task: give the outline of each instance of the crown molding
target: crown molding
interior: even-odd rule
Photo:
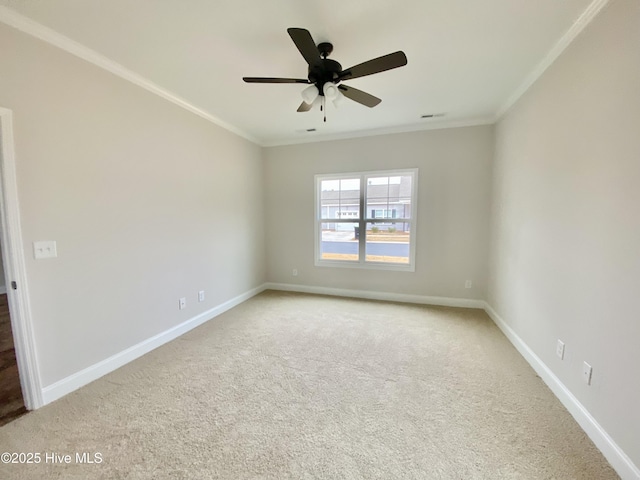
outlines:
[[[552,48],[535,68],[526,76],[524,81],[520,85],[507,100],[498,110],[495,116],[495,121],[500,120],[510,109],[542,75],[577,37],[593,20],[598,14],[609,2],[609,0],[593,0],[587,8],[578,18],[569,29]]]
[[[0,22],[5,24],[50,44],[99,67],[152,93],[190,112],[258,145],[262,146],[261,142],[256,138],[206,111],[197,107],[178,95],[169,91],[118,63],[95,51],[63,35],[4,6],[0,6]]]
[[[358,138],[391,134],[405,133],[423,131],[467,127],[485,125],[490,125],[495,123],[495,117],[491,116],[479,117],[448,121],[441,121],[406,125],[340,133],[321,135],[311,133],[305,138],[291,139],[291,138],[272,141],[265,141],[262,146],[267,147],[272,147],[292,145]]]

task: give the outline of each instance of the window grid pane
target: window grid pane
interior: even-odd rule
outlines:
[[[395,175],[383,176],[374,175],[366,177],[366,201],[365,216],[366,220],[375,220],[379,222],[388,219],[410,219],[412,214],[411,202],[412,188],[412,175]]]
[[[359,218],[360,188],[360,180],[357,178],[347,178],[343,179],[322,180],[320,187],[320,219],[347,219],[351,220]]]
[[[369,222],[366,229],[365,262],[395,263],[398,264],[408,264],[410,260],[410,245],[411,238],[407,223],[395,223],[381,225],[376,223]]]
[[[359,261],[359,243],[358,238],[359,232],[358,223],[338,223],[332,222],[330,223],[321,223],[320,257],[325,260]]]

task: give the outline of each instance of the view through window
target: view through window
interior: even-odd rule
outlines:
[[[417,169],[376,172],[369,172],[335,175],[316,175],[316,265],[357,266],[406,270],[413,271],[415,251],[415,218],[417,179]]]

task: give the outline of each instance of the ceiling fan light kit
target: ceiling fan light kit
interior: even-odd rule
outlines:
[[[335,83],[330,82],[326,82],[323,87],[323,93],[326,99],[330,100],[334,100],[338,97],[340,93]]]
[[[310,104],[312,104],[319,95],[319,91],[317,87],[315,85],[311,85],[303,90],[301,93],[303,99],[305,103]]]
[[[291,38],[308,65],[308,79],[261,77],[242,77],[246,83],[293,83],[312,84],[301,92],[303,101],[296,111],[305,112],[311,110],[314,104],[320,103],[322,110],[327,111],[324,107],[325,100],[332,100],[336,108],[345,97],[370,108],[376,107],[382,100],[363,91],[339,83],[345,80],[349,80],[401,67],[407,64],[406,55],[401,51],[396,52],[364,62],[344,70],[338,61],[327,59],[333,50],[333,45],[327,41],[316,45],[308,30],[300,28],[288,28],[288,32]]]
[[[337,93],[335,97],[332,101],[333,105],[337,108],[343,103],[343,100],[345,97],[342,93],[339,88],[335,88]]]

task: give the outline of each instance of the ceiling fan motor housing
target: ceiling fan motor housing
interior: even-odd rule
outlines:
[[[339,62],[329,59],[324,58],[312,66],[309,66],[308,74],[308,78],[310,82],[316,85],[321,95],[323,95],[323,87],[326,82],[340,83],[339,73],[343,70]]]

